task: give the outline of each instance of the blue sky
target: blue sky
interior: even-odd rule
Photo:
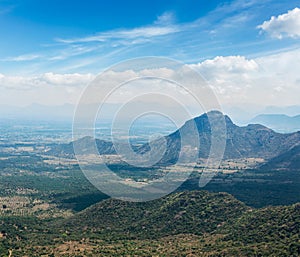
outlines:
[[[83,88],[81,84],[86,83],[102,70],[117,62],[132,58],[144,56],[163,56],[173,58],[191,65],[203,73],[211,83],[218,83],[215,87],[222,93],[226,87],[223,80],[233,81],[237,84],[245,83],[244,79],[251,73],[251,82],[246,83],[256,88],[272,77],[272,69],[277,75],[294,69],[298,64],[297,58],[300,45],[300,18],[300,1],[254,0],[212,1],[188,0],[121,1],[112,0],[108,1],[87,0],[83,1],[35,0],[0,0],[0,92],[6,97],[0,98],[1,103],[29,104],[35,102],[50,104],[74,103]],[[283,76],[274,78],[274,82],[279,81],[293,86],[293,90],[299,89],[298,78],[295,71],[288,79]],[[286,58],[285,63],[290,63],[291,67],[277,65],[282,56]],[[286,100],[285,105],[297,103],[291,96],[291,100]],[[256,105],[254,97],[244,100]],[[255,86],[250,83],[264,76]],[[16,96],[25,91],[26,98]],[[254,88],[252,92],[243,92],[248,95],[256,94]],[[277,102],[275,95],[268,104]],[[282,85],[275,85],[278,91],[282,90]],[[45,88],[48,84],[56,87]],[[290,91],[294,94],[299,91]]]
[[[152,1],[148,3],[144,1],[78,1],[40,0],[6,1],[1,0],[0,5],[0,68],[2,73],[9,74],[20,74],[46,72],[98,72],[107,66],[124,59],[150,55],[155,55],[171,57],[189,63],[197,62],[220,55],[244,55],[249,57],[263,55],[272,51],[296,47],[300,40],[287,38],[279,41],[263,33],[256,27],[272,17],[279,15],[297,7],[297,1],[259,1],[255,0],[245,1]],[[98,36],[98,40],[91,39]],[[147,31],[144,36],[143,30]]]
[[[80,60],[84,56],[88,57],[92,54],[101,57],[112,53],[114,60],[141,55],[171,55],[169,47],[165,49],[158,48],[157,42],[150,40],[146,42],[136,43],[132,47],[119,42],[127,38],[117,39],[112,38],[106,42],[82,42],[74,44],[64,44],[58,39],[71,39],[82,38],[104,33],[110,33],[116,30],[131,30],[136,28],[153,26],[160,16],[169,16],[171,20],[164,22],[177,24],[193,22],[220,4],[216,1],[212,1],[208,4],[204,4],[200,1],[152,1],[148,4],[144,1],[57,1],[40,1],[26,0],[24,1],[0,1],[0,33],[2,39],[0,45],[1,69],[9,73],[14,67],[21,68],[17,61],[23,60],[27,63],[42,63],[35,69],[48,71],[63,66],[66,59]],[[163,39],[170,44],[170,40],[177,41],[176,35],[169,35]],[[120,48],[125,53],[119,53]],[[157,27],[163,26],[157,23]],[[54,61],[59,58],[59,62]]]

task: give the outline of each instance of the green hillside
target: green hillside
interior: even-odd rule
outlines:
[[[10,235],[3,231],[0,243],[1,256],[8,256],[9,250],[13,251],[13,256],[300,256],[300,204],[289,206],[269,207],[262,209],[251,209],[227,193],[209,193],[205,191],[177,192],[158,200],[143,203],[123,202],[118,200],[108,199],[96,204],[69,218],[53,220],[43,220],[28,217],[0,218],[3,227],[12,231]]]

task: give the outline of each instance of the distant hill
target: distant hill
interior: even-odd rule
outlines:
[[[52,146],[51,147],[46,153],[46,154],[56,156],[67,157],[71,157],[72,159],[75,155],[74,150],[74,144],[76,144],[80,150],[81,155],[82,154],[89,154],[93,153],[91,146],[92,145],[96,143],[99,154],[115,154],[115,150],[113,146],[113,143],[108,141],[96,139],[87,136],[74,141],[67,144],[56,144]]]
[[[285,133],[292,132],[300,131],[300,115],[294,116],[292,117],[287,115],[281,114],[262,114],[257,116],[253,119],[250,122],[264,125],[276,131]]]
[[[244,158],[255,157],[267,159],[270,159],[289,150],[293,147],[300,144],[300,132],[285,134],[278,133],[262,125],[252,124],[244,127],[240,127],[234,124],[228,116],[217,111],[213,111],[188,121],[178,130],[162,139],[157,139],[154,144],[158,146],[163,145],[163,141],[167,141],[167,149],[162,159],[161,163],[174,163],[178,158],[180,150],[180,133],[192,134],[189,129],[193,120],[196,124],[200,139],[199,157],[206,158],[209,154],[211,143],[211,128],[209,118],[218,121],[225,120],[227,132],[226,147],[224,157],[225,159],[232,158]],[[77,144],[82,150],[82,154],[89,153],[89,144],[94,144],[92,138],[85,137],[72,143],[53,146],[48,152],[47,154],[69,156],[74,156],[74,152],[72,148],[72,144]],[[115,154],[114,148],[111,142],[96,139],[96,143],[100,154]],[[150,149],[149,144],[145,144],[135,148],[135,151],[141,154],[146,153]],[[189,140],[193,140],[193,138],[189,138]]]

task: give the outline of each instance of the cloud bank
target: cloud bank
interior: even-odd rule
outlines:
[[[242,106],[246,103],[264,105],[278,105],[283,106],[299,104],[300,86],[300,75],[298,69],[300,66],[300,49],[292,51],[253,59],[246,58],[245,56],[220,56],[194,64],[189,64],[189,66],[199,72],[213,89],[219,99],[221,104]],[[76,104],[86,85],[94,79],[95,75],[75,73],[71,74],[60,74],[48,72],[40,75],[27,77],[19,76],[8,76],[0,73],[0,100],[2,104],[11,104],[24,105],[36,102],[41,104],[45,103],[54,105],[68,103]],[[149,82],[137,84],[133,87],[128,86],[114,97],[114,102],[122,101],[129,97],[134,97],[139,87],[160,88],[168,94],[168,89],[164,83],[156,83],[150,86]],[[151,76],[166,77],[172,80],[176,80],[176,71],[166,68],[155,70],[148,69],[141,72],[144,76]],[[127,70],[120,72],[112,72],[107,74],[107,81],[111,81],[112,84],[116,83],[115,79],[126,81],[129,76],[136,72],[133,70]]]

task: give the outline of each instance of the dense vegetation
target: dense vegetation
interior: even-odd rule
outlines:
[[[231,196],[225,193],[209,193],[205,191],[177,192],[158,200],[142,203],[132,203],[109,199],[92,206],[70,218],[50,219],[43,220],[31,217],[11,217],[1,218],[2,234],[0,249],[2,256],[8,256],[8,250],[13,250],[13,256],[86,256],[188,256],[239,256],[298,256],[300,252],[300,205],[296,204],[291,206],[271,207],[260,209],[251,209]]]

